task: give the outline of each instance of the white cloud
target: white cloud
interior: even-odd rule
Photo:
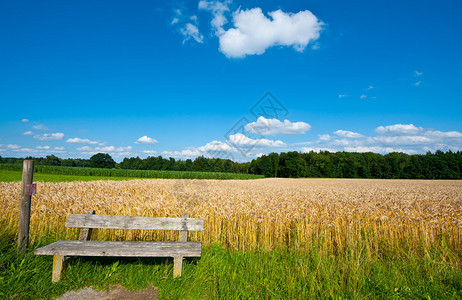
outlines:
[[[369,90],[374,89],[374,86],[370,85],[366,88],[365,89],[365,90]]]
[[[362,140],[343,139],[342,139],[336,139],[329,143],[332,145],[344,147],[347,146],[356,146],[361,145],[365,143],[366,142]],[[367,142],[370,140],[365,141]]]
[[[416,70],[414,71],[415,75],[416,76],[421,76],[423,73]]]
[[[360,97],[360,99],[363,99],[367,97],[366,95],[362,94]]]
[[[331,136],[328,134],[320,134],[322,135],[317,135],[319,136],[319,140],[323,141],[327,141],[331,139]]]
[[[115,157],[119,157],[130,156],[131,154],[131,152],[127,152],[129,151],[125,152],[121,152],[113,153],[111,155]]]
[[[88,151],[90,152],[81,152],[82,155],[94,155],[98,153],[99,152],[92,151]]]
[[[7,148],[10,149],[17,149],[21,148],[21,146],[14,144],[11,144],[7,145]]]
[[[274,141],[275,140],[261,139],[252,139],[240,133],[235,133],[237,134],[231,135],[229,137],[229,142],[233,145],[239,147],[251,147],[255,146],[262,147],[281,147],[286,145],[285,143],[280,140]]]
[[[316,147],[303,147],[299,150],[304,153],[308,153],[312,151],[315,152],[328,151],[334,153],[338,151],[335,149],[330,148]]]
[[[376,136],[378,137],[374,137],[374,140],[384,144],[391,145],[410,145],[423,144],[430,143],[433,141],[429,138],[424,136]]]
[[[222,53],[231,58],[242,58],[248,55],[262,54],[269,48],[275,46],[282,46],[293,47],[296,51],[301,52],[306,48],[309,43],[315,41],[319,38],[323,23],[313,14],[309,10],[301,11],[297,13],[286,13],[280,10],[269,12],[269,18],[263,14],[261,8],[248,9],[250,10],[238,10],[233,13],[233,28],[224,31],[222,27],[227,18],[215,18],[221,14],[214,14],[214,19],[212,22],[216,21],[216,33],[219,38],[219,48]]]
[[[20,121],[24,122],[29,122],[29,119],[25,119],[25,118]]]
[[[63,133],[51,133],[53,134],[49,134],[35,135],[34,138],[40,140],[44,141],[59,140],[63,139],[64,135]]]
[[[348,138],[360,138],[365,137],[361,134],[350,131],[340,130],[338,130],[333,133],[341,137]]]
[[[347,94],[340,94],[339,93],[338,98],[341,99],[348,96]]]
[[[24,135],[31,135],[35,134],[31,131],[27,131],[22,134]]]
[[[285,135],[302,134],[311,129],[311,125],[307,123],[303,122],[291,122],[287,119],[282,122],[277,119],[267,119],[260,115],[256,122],[251,122],[245,126],[245,130],[248,132],[264,135],[276,135],[281,134]]]
[[[213,141],[206,144],[207,145],[198,148],[199,151],[204,152],[210,152],[208,151],[215,152],[236,152],[237,149],[224,142],[218,141]]]
[[[116,148],[113,146],[107,146],[105,147],[100,148],[98,147],[94,149],[98,151],[108,152],[115,151]]]
[[[394,124],[396,125],[380,126],[375,129],[375,132],[379,134],[404,135],[413,135],[423,131],[423,127],[417,127],[412,124]]]
[[[155,144],[159,142],[155,139],[151,138],[147,136],[143,136],[141,137],[135,142],[136,144],[140,143],[147,144]]]
[[[142,152],[146,154],[155,154],[158,152],[154,150],[143,150]]]
[[[228,6],[232,1],[226,1],[222,2],[218,1],[200,1],[198,7],[202,10],[206,10],[211,12],[213,16],[211,23],[211,25],[216,35],[219,36],[225,32],[223,27],[228,21],[224,14],[226,12],[230,10]]]
[[[196,25],[189,23],[187,23],[184,27],[180,29],[181,35],[182,33],[184,37],[183,42],[184,43],[192,38],[193,39],[197,42],[199,43],[203,43],[203,39],[204,39],[203,35],[200,33],[198,28]]]
[[[462,133],[460,132],[454,131],[444,132],[431,130],[425,132],[424,135],[437,138],[462,138]]]
[[[48,128],[41,124],[37,124],[32,126],[34,129],[41,130],[48,130]]]
[[[23,153],[37,153],[42,151],[42,150],[27,148],[23,148],[19,149],[15,149],[12,151]]]
[[[130,146],[126,146],[128,147],[119,147],[114,150],[117,152],[127,152],[132,150],[132,147]]]
[[[422,81],[418,81],[414,83],[414,86],[418,86],[421,85]]]
[[[188,158],[193,158],[202,155],[202,154],[199,150],[195,149],[185,149],[181,151],[163,151],[161,154],[161,155],[169,157]]]
[[[82,151],[88,151],[92,150],[92,148],[88,146],[85,146],[78,148],[75,150]]]
[[[171,25],[177,24],[179,21],[180,20],[176,17],[172,19],[174,20],[171,21]]]
[[[84,139],[76,137],[75,138],[71,138],[67,139],[66,143],[72,143],[89,144],[99,144],[99,142],[97,141],[93,141],[88,139]]]
[[[38,146],[35,148],[43,150],[47,150],[50,149],[50,146]]]
[[[399,148],[386,147],[374,146],[366,147],[368,146],[360,146],[356,147],[345,147],[344,150],[350,152],[358,152],[362,153],[369,152],[380,153],[401,152],[411,154],[416,153],[416,151],[407,149]]]
[[[63,147],[54,147],[54,150],[61,151],[65,150],[65,148]]]
[[[82,152],[82,154],[94,154],[100,152],[108,153],[111,152],[117,153],[119,156],[122,153],[128,152],[132,150],[132,146],[122,147],[108,146],[102,147],[98,147],[92,148],[88,146],[84,146],[76,149],[79,151],[85,151],[87,152]]]

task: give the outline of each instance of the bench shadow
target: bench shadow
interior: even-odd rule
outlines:
[[[106,266],[119,262],[119,265],[142,264],[145,265],[152,265],[173,264],[173,257],[98,257],[74,256],[69,258],[69,263],[82,262],[87,262],[101,265]],[[185,257],[182,262],[196,265],[200,257]]]

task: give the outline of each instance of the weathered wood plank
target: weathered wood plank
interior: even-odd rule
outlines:
[[[69,256],[103,256],[126,257],[201,257],[202,245],[200,242],[189,242],[185,243],[177,242],[153,242],[131,241],[87,241],[65,240],[61,240],[41,248],[35,250],[33,254],[40,255]]]
[[[188,230],[182,230],[180,234],[180,242],[187,242],[188,240]],[[187,213],[183,215],[183,218],[189,218],[189,213],[188,215]]]
[[[91,228],[127,229],[156,230],[176,230],[199,231],[204,230],[204,220],[197,218],[174,218],[152,217],[119,216],[101,215],[75,214],[71,214],[67,219],[65,226],[68,227]]]
[[[78,240],[84,241],[86,240],[90,240],[93,230],[92,228],[81,228],[80,231]],[[95,215],[95,210],[89,210],[85,212],[85,214],[94,215]]]
[[[24,160],[23,165],[22,183],[21,188],[20,211],[19,215],[18,236],[18,244],[17,248],[17,252],[24,255],[27,251],[28,246],[29,242],[29,228],[30,224],[31,204],[31,195],[28,195],[27,190],[27,185],[33,183],[34,160]]]

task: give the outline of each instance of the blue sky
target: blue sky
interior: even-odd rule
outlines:
[[[170,156],[183,159],[204,155],[247,161],[268,152],[321,150],[423,153],[437,150],[462,150],[462,35],[461,2],[451,1],[236,1],[74,1],[3,1],[0,6],[0,156],[13,157],[56,155],[63,158],[75,157],[87,158],[98,152],[108,152],[119,162],[124,157]],[[262,108],[270,106],[262,116]]]

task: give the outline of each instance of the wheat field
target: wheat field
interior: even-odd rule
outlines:
[[[442,247],[458,252],[462,247],[462,181],[338,179],[278,179],[240,180],[195,180],[153,179],[121,181],[64,182],[58,183],[38,182],[38,193],[32,197],[31,242],[45,236],[50,239],[67,238],[76,238],[77,230],[64,228],[66,217],[72,213],[82,213],[93,208],[99,214],[168,217],[179,217],[186,213],[192,217],[205,219],[205,231],[190,233],[190,239],[201,241],[205,246],[218,242],[226,247],[242,250],[267,250],[289,246],[302,249],[316,242],[328,253],[347,253],[351,251],[363,251],[369,255],[378,254],[385,249],[406,245],[406,249],[412,249],[423,254],[435,247]],[[1,221],[4,226],[17,227],[19,211],[20,182],[6,183],[0,182],[0,207]],[[175,232],[156,232],[109,230],[99,230],[96,238],[110,240],[177,240],[179,235]]]

